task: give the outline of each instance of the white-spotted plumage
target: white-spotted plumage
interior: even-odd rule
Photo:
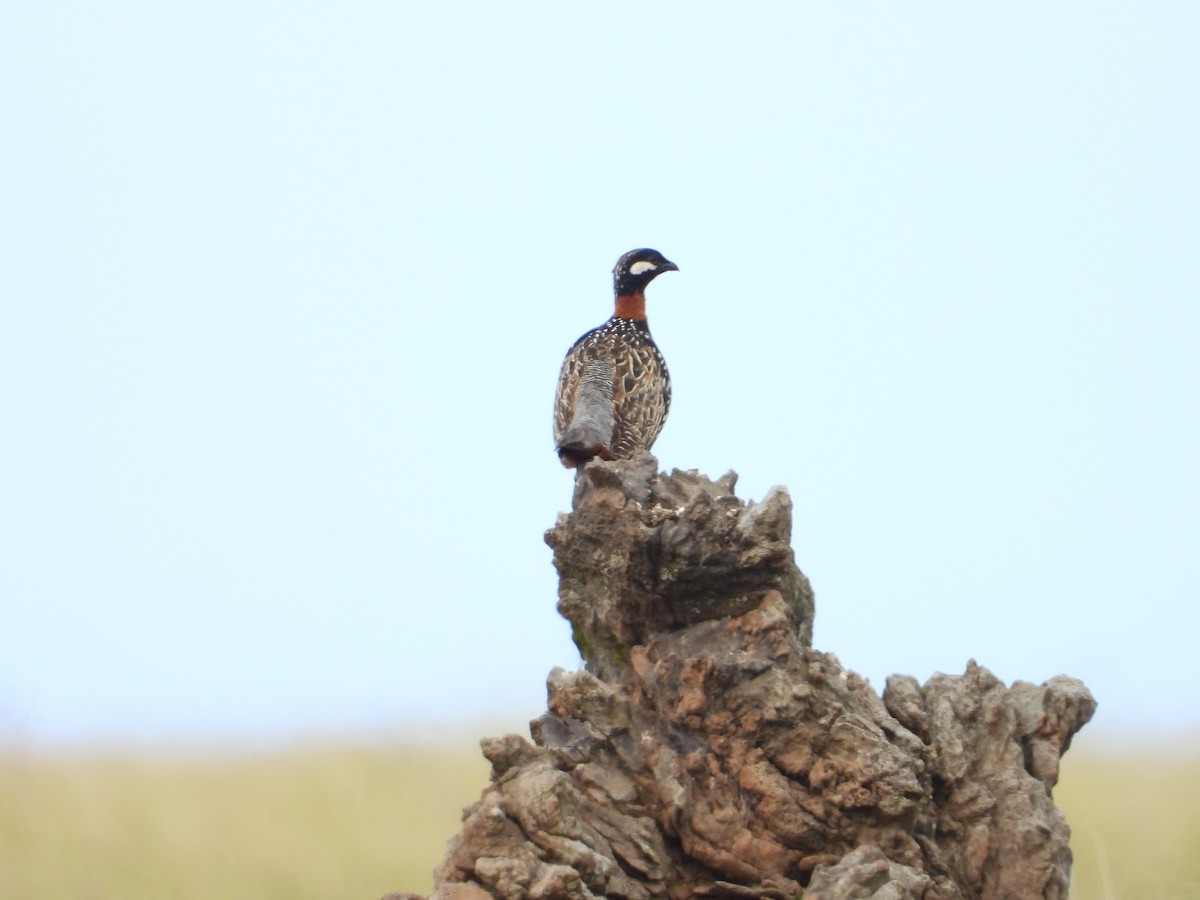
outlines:
[[[615,314],[608,321],[579,338],[567,354],[560,372],[555,404],[554,433],[556,447],[563,465],[574,468],[597,456],[607,459],[627,458],[638,451],[650,449],[661,430],[670,405],[671,385],[666,363],[650,335],[644,312],[644,287],[658,274],[678,268],[655,250],[642,249],[625,254],[614,269]]]

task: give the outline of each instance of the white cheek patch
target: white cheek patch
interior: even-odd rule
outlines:
[[[632,275],[639,275],[649,271],[654,271],[657,267],[654,263],[647,261],[639,261],[630,266],[629,273]]]

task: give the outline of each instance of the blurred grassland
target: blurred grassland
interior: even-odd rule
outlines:
[[[170,752],[0,751],[0,899],[145,900],[152,898],[246,900],[373,900],[394,889],[427,892],[448,838],[458,830],[462,807],[476,800],[487,779],[488,766],[472,740],[452,747],[322,744],[262,753],[216,753],[194,757]],[[1073,895],[1077,900],[1200,898],[1200,748],[1176,757],[1148,750],[1075,751],[1065,757],[1056,799],[1072,824],[1075,859]]]
[[[1072,828],[1071,846],[1074,856],[1072,895],[1075,900],[1197,900],[1200,896],[1200,741],[1193,736],[1117,750],[1078,749],[1082,740],[1064,756],[1054,797]]]
[[[489,765],[473,742],[458,746],[364,746],[323,744],[260,754],[214,753],[198,758],[169,752],[57,752],[18,756],[0,753],[0,899],[5,900],[151,900],[237,900],[377,898],[392,890],[428,890],[448,839],[460,828],[461,808],[475,801],[488,780]]]

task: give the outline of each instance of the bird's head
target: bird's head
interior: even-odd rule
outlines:
[[[621,256],[613,270],[614,284],[614,291],[617,296],[643,295],[646,286],[658,275],[666,271],[677,271],[679,267],[656,250],[643,248],[630,251]]]

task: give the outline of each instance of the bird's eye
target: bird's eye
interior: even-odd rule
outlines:
[[[631,275],[639,275],[648,271],[652,271],[657,268],[656,264],[645,260],[636,262],[630,267],[629,271]]]

